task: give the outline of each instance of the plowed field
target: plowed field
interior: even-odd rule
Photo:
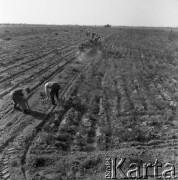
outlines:
[[[175,174],[178,172],[177,150],[178,146],[178,108],[178,34],[176,29],[171,32],[171,29],[135,28],[108,28],[100,27],[66,26],[0,25],[0,154],[0,179],[24,180],[31,179],[52,179],[56,180],[65,179],[105,179],[106,168],[104,160],[108,157],[118,157],[126,158],[132,163],[154,163],[156,158],[162,163],[171,163],[175,165]],[[29,96],[30,113],[26,115],[20,111],[14,110],[9,93],[16,88],[29,85],[32,90]],[[44,98],[44,80],[56,80],[61,86],[60,95],[60,101],[56,107]],[[86,31],[97,32],[101,37],[103,48],[88,49],[79,53],[78,46],[87,40]],[[149,178],[153,179],[153,173],[149,173]]]

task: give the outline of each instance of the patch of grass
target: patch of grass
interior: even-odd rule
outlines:
[[[30,160],[29,158],[27,163],[31,168],[35,168],[44,167],[52,164],[52,159],[51,159],[47,157],[38,157],[40,156],[36,157],[38,156],[34,156],[30,158]]]
[[[12,39],[9,37],[7,37],[3,40],[10,41]]]
[[[10,162],[10,166],[12,167],[16,167],[20,165],[19,164],[18,160],[14,160]]]
[[[40,98],[45,99],[45,93],[41,91],[40,92],[39,94]]]
[[[55,142],[54,146],[55,144],[55,148],[56,147],[60,150],[64,151],[68,151],[69,149],[69,144],[66,142],[61,142],[57,141],[59,142]]]
[[[92,157],[88,156],[90,157],[88,157],[82,162],[80,167],[80,171],[83,172],[89,171],[96,170],[96,167],[100,164],[102,163],[102,158],[100,156]]]

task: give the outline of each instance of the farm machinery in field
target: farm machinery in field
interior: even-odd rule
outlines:
[[[87,41],[82,43],[79,45],[79,49],[80,51],[84,51],[88,49],[92,49],[101,48],[102,46],[101,40],[100,36],[94,35],[96,36],[92,36],[92,38]]]

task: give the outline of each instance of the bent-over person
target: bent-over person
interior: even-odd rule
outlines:
[[[30,88],[28,87],[24,88],[18,88],[12,91],[11,92],[10,94],[14,104],[14,109],[17,109],[18,104],[19,105],[24,113],[27,114],[25,113],[29,113],[30,107],[29,108],[27,97],[28,99],[28,95],[30,92]]]
[[[56,95],[56,98],[59,102],[59,91],[61,87],[59,84],[53,81],[49,81],[51,82],[46,82],[44,83],[45,87],[45,92],[47,99],[50,99],[51,97],[52,104],[55,105],[57,105],[55,103],[55,99],[54,99]]]

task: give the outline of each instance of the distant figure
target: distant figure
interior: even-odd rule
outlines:
[[[88,30],[86,33],[87,38],[88,37],[90,36],[90,32]]]
[[[94,31],[92,34],[92,38],[93,40],[96,35],[96,33]]]
[[[98,36],[94,38],[93,41],[95,45],[101,40],[100,37],[101,36]]]
[[[18,105],[20,106],[24,114],[25,112],[25,114],[29,113],[30,107],[29,108],[27,97],[28,99],[28,95],[30,92],[30,88],[26,87],[27,88],[18,88],[12,91],[11,92],[10,94],[12,98],[14,105],[14,109],[18,109],[17,106]]]
[[[59,101],[58,93],[60,88],[62,87],[57,83],[53,81],[49,82],[46,82],[44,83],[45,87],[45,92],[47,99],[50,99],[51,97],[52,104],[55,105],[56,105],[55,102],[54,98],[56,95],[56,99]]]

